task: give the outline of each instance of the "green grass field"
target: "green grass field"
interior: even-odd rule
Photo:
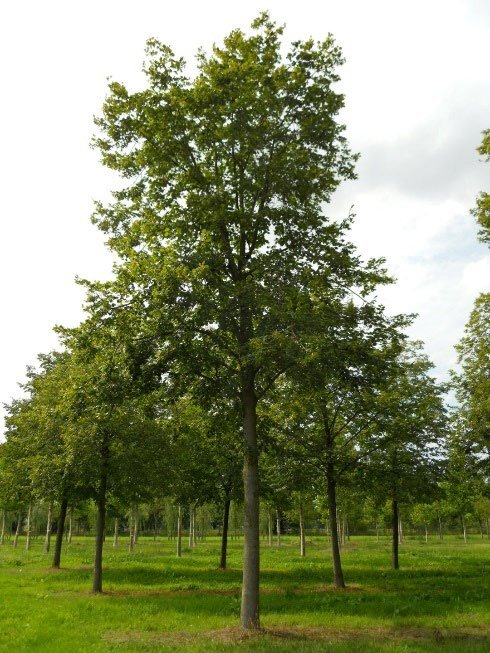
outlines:
[[[325,538],[308,538],[307,558],[300,559],[296,537],[284,538],[281,548],[262,547],[262,582],[261,617],[264,633],[248,636],[239,631],[241,541],[230,541],[229,570],[218,571],[219,538],[209,538],[177,560],[174,543],[162,537],[158,542],[142,538],[133,553],[128,554],[124,538],[115,550],[108,539],[104,554],[104,596],[90,594],[93,541],[87,538],[75,538],[71,545],[64,545],[61,571],[50,570],[51,558],[43,554],[41,537],[27,553],[22,539],[15,551],[9,542],[0,547],[0,650],[65,652],[92,651],[363,651],[490,651],[490,542],[473,537],[467,545],[455,537],[426,542],[408,539],[401,546],[401,569],[394,573],[390,568],[390,542],[354,536],[342,551],[348,589],[341,591],[332,589],[330,557]]]

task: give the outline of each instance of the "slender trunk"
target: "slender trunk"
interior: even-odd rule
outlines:
[[[139,530],[139,510],[138,506],[135,506],[134,509],[133,530],[133,537],[134,545],[138,544]]]
[[[342,535],[341,520],[340,520],[338,511],[336,511],[337,532],[337,534],[339,549],[341,549],[343,543],[342,539]]]
[[[227,550],[228,530],[229,522],[230,500],[229,496],[226,496],[224,505],[223,522],[222,532],[221,547],[221,554],[219,568],[226,569],[227,563]]]
[[[393,499],[392,504],[393,526],[392,549],[392,561],[393,569],[398,570],[399,568],[399,535],[398,530],[399,526],[398,503],[396,499]]]
[[[441,516],[439,515],[438,514],[438,518],[439,536],[440,540],[443,540],[443,532]]]
[[[482,540],[484,538],[483,529],[483,524],[481,519],[479,517],[478,520],[479,526],[481,537]]]
[[[67,510],[68,500],[65,494],[64,496],[63,494],[60,506],[60,510],[57,522],[57,530],[53,560],[52,566],[59,569],[60,565],[64,528]]]
[[[428,526],[429,525],[425,524],[425,541],[427,544],[428,540]]]
[[[157,517],[155,513],[154,517],[153,532],[153,541],[156,541],[157,537]]]
[[[487,538],[490,539],[490,527],[489,529],[490,523],[490,521],[487,517],[486,522],[486,528]]]
[[[272,512],[270,507],[269,506],[268,513],[268,547],[272,547],[273,534],[272,521]]]
[[[276,509],[276,543],[277,547],[281,547],[281,530],[280,513],[278,509]]]
[[[105,434],[101,452],[101,459],[100,482],[97,500],[97,513],[96,530],[95,553],[93,583],[93,593],[102,593],[102,563],[103,547],[105,531],[106,507],[106,496],[108,475],[109,459],[109,448],[107,438]]]
[[[462,515],[461,518],[463,534],[464,542],[467,543],[467,534],[466,523],[464,515]]]
[[[334,580],[334,586],[337,588],[345,588],[345,583],[341,563],[339,541],[339,533],[337,519],[336,488],[336,484],[333,471],[333,464],[329,463],[327,469],[327,488],[329,512],[332,557]]]
[[[46,533],[44,547],[44,554],[48,554],[50,550],[51,529],[52,515],[52,502],[49,502],[48,507],[47,520]]]
[[[17,523],[16,530],[13,543],[13,548],[17,548],[19,536],[20,535],[21,527],[22,515],[19,511]]]
[[[73,516],[74,510],[73,505],[70,509],[69,524],[68,528],[67,543],[71,544],[72,539],[73,527]]]
[[[376,522],[376,534],[377,542],[379,542],[379,525],[377,521]]]
[[[350,535],[349,528],[349,524],[347,514],[345,517],[345,527],[344,532],[348,541],[350,541]]]
[[[303,515],[303,506],[300,500],[299,509],[299,516],[300,538],[300,556],[304,558],[306,554],[305,541],[304,518]]]
[[[181,558],[182,554],[182,512],[180,503],[178,507],[177,526],[177,557]]]
[[[256,430],[257,420],[256,410],[257,400],[255,394],[253,373],[248,369],[244,374],[241,397],[243,416],[244,458],[243,474],[244,492],[244,544],[243,577],[241,611],[241,626],[246,629],[260,629],[259,608],[259,572],[260,560],[259,549],[260,545],[259,536],[259,479],[257,434]]]
[[[133,505],[131,505],[129,517],[129,534],[128,551],[131,552],[134,550],[135,540],[135,509]]]
[[[189,521],[188,540],[188,547],[192,549],[192,520],[193,510],[192,506],[190,506],[189,511]]]
[[[4,544],[5,534],[6,516],[6,512],[4,508],[2,511],[2,521],[0,537],[0,544]]]
[[[399,542],[402,543],[403,541],[403,533],[402,522],[400,518],[399,521]]]
[[[27,517],[26,528],[26,551],[29,551],[31,546],[32,524],[32,502],[29,502]]]
[[[116,517],[114,523],[114,530],[113,543],[113,547],[117,547],[118,546],[119,528],[119,521],[118,517]]]

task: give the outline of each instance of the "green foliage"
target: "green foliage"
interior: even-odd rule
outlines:
[[[476,202],[476,206],[471,212],[476,219],[480,227],[479,234],[479,239],[483,242],[490,244],[490,195],[486,192],[481,192]],[[477,148],[478,153],[483,156],[486,161],[490,161],[490,130],[484,130],[481,145]]]

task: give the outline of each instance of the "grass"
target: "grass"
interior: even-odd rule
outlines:
[[[401,546],[401,569],[394,573],[390,568],[390,541],[376,542],[375,538],[353,537],[343,550],[343,562],[348,587],[346,591],[332,589],[330,557],[325,538],[310,538],[306,558],[300,559],[297,538],[285,537],[280,549],[263,546],[261,562],[261,618],[264,632],[248,637],[238,629],[241,575],[241,542],[230,541],[229,570],[218,571],[219,539],[209,538],[177,560],[174,542],[141,538],[134,553],[128,553],[123,539],[115,550],[108,539],[104,554],[104,595],[90,594],[93,544],[90,538],[75,538],[71,545],[64,545],[61,571],[50,570],[50,557],[43,555],[41,537],[27,553],[22,540],[15,551],[9,542],[0,547],[0,650],[65,652],[144,651],[315,651],[348,652],[489,651],[490,647],[489,609],[490,605],[490,542],[473,537],[467,545],[457,538],[448,536],[443,542],[406,539]]]

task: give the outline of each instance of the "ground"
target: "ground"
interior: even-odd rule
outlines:
[[[239,628],[241,540],[230,541],[229,570],[218,571],[219,538],[208,538],[190,552],[185,545],[182,559],[175,558],[175,542],[161,536],[155,543],[152,538],[141,538],[134,553],[128,553],[124,537],[116,550],[108,538],[104,552],[104,595],[90,594],[93,547],[92,538],[75,538],[70,545],[64,544],[60,571],[50,569],[50,556],[44,555],[42,537],[34,541],[31,551],[25,552],[22,538],[16,550],[8,541],[0,549],[0,650],[66,652],[213,651],[322,651],[341,652],[490,651],[490,541],[474,535],[466,546],[460,537],[448,536],[441,542],[434,536],[427,545],[422,538],[406,538],[400,549],[400,571],[391,571],[389,538],[352,537],[342,551],[347,590],[333,589],[329,549],[324,537],[307,538],[307,558],[300,558],[298,538],[284,537],[281,548],[269,548],[264,540],[261,556],[261,616],[263,632],[247,636]]]

